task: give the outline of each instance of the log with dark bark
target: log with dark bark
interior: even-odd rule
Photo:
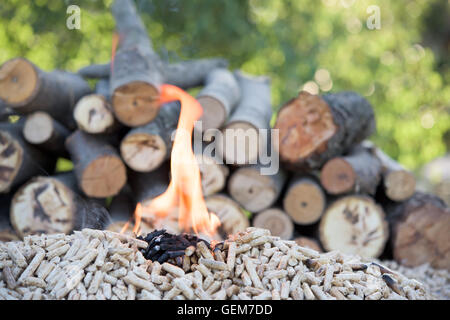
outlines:
[[[323,251],[319,243],[316,239],[304,236],[300,236],[294,239],[294,241],[300,246],[308,248],[321,252]]]
[[[73,110],[73,116],[77,124],[78,128],[88,133],[94,134],[98,134],[112,132],[118,129],[119,125],[115,118],[109,99],[109,79],[100,79],[96,85],[96,89],[94,94],[87,95],[80,99]]]
[[[215,194],[208,197],[205,200],[208,210],[216,214],[219,219],[221,223],[219,230],[220,235],[225,239],[229,235],[237,233],[243,231],[250,226],[249,220],[239,204],[227,196],[223,194]]]
[[[164,64],[162,71],[165,83],[171,84],[179,87],[183,89],[187,89],[203,85],[208,74],[213,70],[217,68],[225,68],[228,66],[228,62],[224,59],[220,58],[208,58],[204,59],[198,59],[185,61],[169,64]],[[110,77],[111,63],[101,64],[91,65],[83,68],[78,71],[80,75],[86,78],[106,78]]]
[[[47,72],[43,71],[29,61],[23,58],[15,58],[4,63],[0,69],[0,97],[6,104],[9,107],[19,114],[27,114],[37,111],[44,111],[48,113],[55,119],[70,129],[74,129],[76,126],[72,116],[72,110],[78,100],[85,95],[91,92],[89,85],[83,78],[76,74],[57,70],[52,72]]]
[[[110,80],[110,88],[112,105],[116,116],[119,121],[128,126],[139,126],[147,123],[154,119],[158,113],[159,103],[159,92],[161,84],[164,82],[162,64],[158,56],[154,51],[153,46],[142,21],[136,11],[135,5],[132,0],[115,0],[112,6],[112,12],[116,22],[116,29],[120,37],[119,47],[115,55]]]
[[[319,237],[323,246],[326,251],[338,250],[344,253],[357,255],[368,258],[376,258],[382,253],[389,235],[389,230],[383,209],[372,200],[369,196],[351,195],[339,199],[329,206],[325,212],[319,224]]]
[[[394,259],[401,264],[412,267],[428,263],[433,267],[437,269],[445,269],[450,270],[450,210],[441,199],[434,195],[418,192],[404,202],[389,202],[385,207],[391,230],[391,243]]]
[[[267,141],[261,141],[263,140],[259,133],[259,129],[270,129],[270,122],[272,114],[270,88],[270,79],[266,77],[255,77],[247,75],[237,70],[234,74],[239,84],[241,92],[241,97],[240,101],[224,127],[224,136],[222,149],[224,158],[227,164],[231,164],[240,165],[257,163],[258,153],[260,148],[267,145]]]
[[[291,218],[282,210],[278,208],[269,208],[257,214],[253,220],[252,224],[254,227],[268,229],[272,235],[288,240],[292,238],[294,230],[294,225]]]
[[[166,190],[169,184],[170,172],[170,164],[166,161],[156,170],[151,172],[145,173],[136,172],[130,169],[128,174],[129,178],[129,184],[133,192],[133,195],[136,202],[140,202],[144,204],[149,203],[151,200],[160,195]]]
[[[28,180],[35,175],[52,173],[55,165],[55,159],[42,152],[42,151],[27,143],[22,137],[23,121],[13,123],[0,123],[0,193],[6,193]]]
[[[170,157],[172,146],[172,133],[176,130],[180,111],[180,103],[176,101],[162,105],[158,115],[153,121],[143,126],[134,128],[128,132],[122,140],[120,148],[121,156],[129,167],[134,170],[140,172],[149,172],[156,169],[166,160]]]
[[[355,144],[370,136],[376,129],[374,113],[371,105],[366,99],[354,92],[342,92],[334,94],[328,94],[321,97],[302,91],[297,98],[291,100],[280,109],[274,129],[279,129],[279,140],[275,141],[276,149],[279,150],[280,158],[285,165],[293,170],[302,170],[319,169],[326,161],[347,151]]]
[[[56,157],[68,157],[68,154],[65,148],[65,141],[70,133],[68,129],[51,117],[47,112],[38,111],[26,116],[25,123],[23,129],[23,135],[26,141],[40,149],[51,154]]]
[[[4,103],[1,99],[0,102],[0,121],[6,121],[10,118],[9,117],[16,114],[12,108],[7,107],[6,103]]]
[[[367,150],[361,146],[353,147],[348,155],[333,158],[327,161],[322,168],[320,178],[322,185],[329,194],[335,195],[353,192],[365,194],[374,195],[380,182],[382,169],[380,160]]]
[[[385,153],[371,142],[369,141],[364,141],[362,145],[369,150],[372,154],[378,158],[381,163],[383,190],[387,197],[395,201],[403,201],[409,198],[414,194],[416,187],[416,180],[413,173],[407,170],[400,164],[391,158]]]
[[[215,129],[220,129],[234,109],[240,98],[240,88],[237,81],[231,72],[226,69],[215,69],[207,76],[204,87],[197,96],[197,99],[203,108],[203,114],[200,120],[202,121],[202,130],[205,131],[212,128]]]
[[[262,175],[260,171],[261,167],[260,165],[251,165],[253,166],[242,167],[233,172],[228,183],[228,192],[234,200],[235,200],[247,210],[251,212],[258,212],[268,208],[274,204],[280,195],[287,178],[286,173],[280,169],[276,174],[268,175]]]
[[[0,194],[0,242],[16,241],[20,239],[14,230],[10,222],[9,215],[10,206],[12,195],[10,194]]]
[[[293,177],[292,178],[287,187],[283,200],[283,207],[285,211],[293,220],[296,224],[305,225],[309,225],[318,221],[321,217],[326,206],[326,196],[320,185],[313,176],[298,175]]]
[[[126,174],[126,168],[115,148],[106,142],[105,138],[95,135],[90,135],[79,130],[77,130],[66,139],[66,147],[70,154],[74,167],[79,187],[88,197],[101,198],[112,196],[118,194],[121,189],[125,184],[127,179]]]

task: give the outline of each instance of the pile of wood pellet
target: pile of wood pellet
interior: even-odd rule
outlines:
[[[145,259],[140,250],[148,246],[147,242],[113,232],[88,229],[76,231],[71,235],[54,235],[26,236],[23,242],[0,243],[0,299],[110,299],[114,300],[137,299],[253,299],[257,300],[284,299],[306,300],[322,299],[432,299],[423,284],[391,270],[377,263],[364,263],[359,257],[343,255],[337,252],[321,254],[311,249],[298,246],[294,241],[287,241],[271,236],[267,229],[248,228],[245,232],[233,235],[210,251],[204,241],[198,242],[197,247],[187,247],[181,268],[167,262],[162,264]]]

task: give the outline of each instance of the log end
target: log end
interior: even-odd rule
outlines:
[[[311,181],[306,180],[299,183],[297,183],[288,189],[283,200],[283,207],[286,212],[292,218],[295,223],[302,225],[309,225],[318,221],[322,215],[325,208],[326,201],[324,193],[318,184]]]
[[[395,171],[392,171],[385,175],[384,180],[385,192],[388,197],[392,200],[397,201],[403,201],[409,198],[414,194],[416,187],[416,180],[414,176],[411,172],[404,170],[399,170]]]
[[[377,258],[383,251],[389,234],[388,225],[385,219],[384,211],[371,198],[363,196],[348,196],[339,199],[328,208],[320,222],[319,229],[319,236],[324,249],[328,251],[338,250],[344,253],[357,255],[368,258]]]
[[[118,194],[119,192],[125,184],[127,179],[125,166],[119,157],[112,155],[105,155],[100,157],[99,157],[88,164],[84,170],[81,177],[80,186],[81,190],[88,196],[96,198],[104,198]]]
[[[350,191],[354,188],[356,181],[356,175],[352,166],[344,159],[337,157],[339,158],[334,158],[326,162],[321,171],[320,179],[322,185],[328,193],[335,195],[345,193]]]
[[[24,58],[15,58],[4,63],[0,68],[0,98],[5,102],[12,107],[19,107],[24,105],[32,99],[36,93],[40,84],[38,74],[33,64]]]
[[[274,128],[279,130],[279,140],[275,142],[275,146],[279,152],[282,161],[295,165],[302,162],[307,157],[317,152],[322,152],[326,150],[328,140],[336,133],[338,128],[334,122],[332,113],[330,107],[321,97],[302,91],[297,98],[293,99],[283,106],[280,111]]]
[[[112,97],[112,103],[115,115],[119,121],[128,126],[134,127],[146,124],[151,121],[157,116],[159,108],[158,98],[159,96],[159,89],[143,81],[136,81],[121,86],[114,90]]]
[[[206,96],[201,96],[197,98],[197,99],[203,109],[203,114],[199,121],[202,121],[202,130],[205,131],[209,129],[220,129],[226,120],[227,116],[226,110],[222,103],[218,100],[212,97]]]
[[[0,133],[0,193],[4,193],[8,192],[22,165],[24,153],[23,149],[19,143],[6,131],[1,130]]]
[[[257,214],[253,221],[253,226],[259,228],[267,229],[270,230],[272,236],[275,236],[288,240],[292,238],[294,230],[294,225],[290,217],[286,213],[279,209],[275,208],[271,208],[261,212]]]
[[[138,172],[149,172],[154,170],[160,166],[164,161],[166,159],[168,150],[164,141],[160,136],[143,133],[134,133],[126,136],[122,141],[120,147],[121,156],[129,167]]]
[[[229,169],[225,166],[217,163],[214,159],[204,155],[196,155],[197,163],[198,163],[201,176],[202,190],[205,197],[212,195],[222,190],[225,186],[227,177],[229,173]]]
[[[97,134],[105,132],[114,125],[115,121],[114,115],[109,106],[107,101],[104,96],[96,94],[91,94],[84,97],[78,101],[74,109],[73,114],[75,120],[79,128],[84,131],[93,134]]]
[[[21,187],[15,194],[11,202],[10,217],[11,223],[17,234],[21,237],[32,234],[51,233],[70,233],[74,224],[74,216],[76,213],[76,207],[74,203],[74,199],[73,192],[62,183],[53,178],[43,177],[36,177],[28,183]]]
[[[23,134],[25,138],[29,143],[38,145],[43,143],[49,140],[53,133],[53,120],[50,115],[45,112],[39,111],[27,116],[23,129]]]

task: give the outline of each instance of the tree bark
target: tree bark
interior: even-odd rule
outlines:
[[[47,112],[38,111],[26,116],[25,122],[22,133],[26,141],[40,149],[51,154],[56,157],[63,157],[68,158],[68,154],[65,148],[65,140],[70,134],[69,130],[51,117]]]
[[[143,126],[134,128],[128,132],[122,140],[120,148],[121,156],[130,168],[139,172],[150,172],[159,168],[163,162],[170,157],[172,146],[172,133],[176,130],[181,107],[179,102],[175,101],[166,104],[162,106],[157,117],[151,122]]]
[[[151,200],[160,195],[166,190],[169,184],[170,170],[170,164],[166,161],[156,170],[151,172],[145,173],[136,172],[132,170],[129,170],[129,184],[133,192],[134,197],[136,202],[140,202],[144,204],[151,201]]]
[[[285,212],[280,209],[276,208],[269,208],[257,214],[253,220],[252,224],[254,227],[267,229],[271,231],[272,236],[276,236],[282,239],[289,240],[292,238],[294,230],[294,225],[292,219]]]
[[[219,232],[222,238],[226,239],[228,235],[234,234],[243,231],[250,226],[249,220],[240,206],[233,200],[227,196],[223,194],[216,194],[206,198],[205,200],[208,210],[216,214],[222,224],[219,228]]]
[[[365,194],[374,195],[380,182],[382,169],[380,160],[361,146],[353,147],[348,155],[333,158],[327,161],[321,171],[320,179],[322,185],[329,194],[335,195],[353,192]]]
[[[262,175],[260,172],[261,165],[253,165],[246,167],[242,167],[233,172],[228,183],[228,191],[232,198],[247,210],[251,212],[258,212],[268,208],[274,204],[280,195],[287,178],[285,172],[280,169],[275,175]]]
[[[342,92],[321,97],[302,91],[297,98],[291,100],[280,109],[274,129],[279,129],[279,140],[274,142],[282,160],[286,166],[295,171],[318,169],[328,160],[346,152],[355,144],[360,142],[375,132],[376,128],[373,108],[367,100],[354,92]]]
[[[319,183],[311,176],[297,175],[292,178],[287,187],[283,200],[283,207],[285,211],[292,219],[296,224],[303,225],[311,225],[318,221],[321,217],[326,206],[326,196]]]
[[[225,134],[222,148],[224,157],[227,164],[243,165],[246,164],[256,164],[257,162],[259,148],[263,145],[267,146],[267,141],[262,141],[259,133],[259,129],[270,129],[270,122],[272,114],[270,90],[270,79],[266,77],[253,77],[245,74],[237,70],[234,74],[239,84],[241,92],[241,99],[224,127]]]
[[[197,96],[197,100],[203,106],[203,114],[200,120],[202,121],[202,130],[205,131],[212,128],[217,129],[221,128],[234,109],[240,98],[240,88],[238,82],[231,72],[226,69],[215,69],[207,75],[204,87]]]
[[[402,203],[392,201],[385,206],[391,229],[391,244],[395,261],[409,267],[413,267],[428,263],[434,268],[450,270],[450,210],[441,199],[433,195],[417,192],[410,198]]]
[[[87,82],[79,75],[57,70],[52,72],[47,72],[43,71],[29,61],[23,58],[15,58],[4,63],[0,69],[0,97],[11,109],[20,114],[27,114],[37,111],[45,111],[58,121],[70,129],[74,129],[76,125],[72,117],[72,111],[77,101],[85,95],[90,93],[91,90]]]
[[[319,237],[323,246],[326,251],[338,250],[346,254],[355,254],[367,258],[376,258],[382,253],[389,235],[389,231],[388,226],[383,209],[373,201],[370,197],[358,195],[351,195],[339,199],[327,208],[319,224]]]
[[[78,130],[66,139],[66,147],[70,154],[74,164],[74,168],[78,183],[80,189],[88,196],[96,198],[102,198],[117,195],[126,182],[126,168],[115,148],[106,142],[105,138],[94,135],[90,135]]]
[[[20,239],[15,232],[10,222],[9,215],[10,205],[12,197],[11,194],[0,194],[0,242],[18,241]]]
[[[23,121],[15,123],[0,123],[0,193],[6,193],[28,180],[35,175],[52,173],[55,165],[55,159],[48,156],[38,149],[26,142],[22,137]]]
[[[369,150],[372,154],[378,158],[381,163],[381,167],[383,189],[387,197],[394,201],[403,201],[408,199],[415,193],[416,185],[416,180],[413,173],[407,170],[401,165],[390,157],[370,141],[364,141],[363,146]]]

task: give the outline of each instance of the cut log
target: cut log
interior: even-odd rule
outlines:
[[[433,195],[417,192],[409,199],[402,203],[392,202],[385,206],[392,233],[391,242],[394,259],[401,264],[411,267],[417,266],[428,263],[434,268],[450,270],[450,210],[441,199]]]
[[[126,168],[116,150],[101,137],[94,135],[90,135],[79,130],[77,130],[66,139],[66,147],[70,154],[72,159],[79,187],[88,197],[101,198],[117,195],[126,182]]]
[[[224,136],[222,149],[226,164],[242,165],[247,164],[256,164],[260,146],[267,146],[267,141],[262,141],[259,133],[259,129],[270,129],[270,122],[272,114],[270,88],[270,79],[266,77],[253,77],[245,74],[237,70],[234,74],[239,84],[241,92],[241,99],[225,125],[224,130]]]
[[[258,213],[254,219],[252,224],[254,227],[266,229],[270,230],[272,236],[275,236],[288,240],[292,238],[294,230],[294,225],[291,219],[285,212],[280,209],[276,208],[270,208]]]
[[[73,116],[77,124],[78,128],[88,133],[95,134],[107,133],[115,131],[119,126],[116,120],[111,106],[109,100],[109,80],[105,79],[100,79],[96,85],[96,90],[94,94],[87,95],[80,99],[73,110]]]
[[[228,235],[234,234],[238,232],[244,231],[250,224],[248,219],[241,207],[233,200],[227,196],[222,194],[216,194],[211,196],[210,196],[205,199],[208,210],[216,214],[219,219],[221,223],[219,230],[219,232],[222,238],[226,239]]]
[[[112,6],[112,10],[116,23],[116,28],[121,40],[115,56],[110,79],[110,88],[112,105],[117,119],[125,125],[134,127],[143,125],[149,122],[155,118],[158,112],[159,106],[159,89],[164,80],[162,66],[160,59],[154,51],[151,41],[143,24],[137,12],[132,0],[115,0]]]
[[[10,222],[9,215],[10,205],[12,196],[9,194],[0,194],[0,242],[16,241],[20,239],[15,232]]]
[[[354,92],[342,92],[321,97],[302,91],[297,97],[291,100],[280,109],[274,129],[279,129],[279,140],[275,141],[275,147],[279,152],[281,161],[292,170],[302,170],[319,169],[326,161],[347,151],[355,144],[370,136],[376,129],[373,108],[367,100]]]
[[[203,195],[205,197],[212,195],[221,191],[225,187],[229,171],[228,167],[222,164],[216,162],[214,158],[204,154],[195,154],[200,171]]]
[[[35,175],[52,173],[55,165],[55,159],[48,156],[41,151],[26,142],[22,137],[23,121],[13,123],[0,123],[0,193],[5,193],[25,182]]]
[[[197,96],[197,99],[203,108],[203,114],[200,120],[202,123],[202,130],[205,131],[212,128],[216,129],[220,129],[234,109],[240,98],[240,88],[238,82],[231,72],[226,69],[215,69],[207,76],[204,87]]]
[[[319,183],[313,177],[298,175],[292,178],[288,185],[283,201],[283,206],[284,210],[293,220],[296,224],[305,225],[309,225],[318,221],[322,215],[326,205],[326,196]]]
[[[364,141],[362,145],[369,150],[372,154],[378,158],[381,163],[382,173],[383,180],[382,178],[384,192],[389,199],[396,201],[403,201],[409,198],[414,194],[416,187],[416,180],[413,173],[407,170],[400,164],[391,158],[380,149],[375,146],[371,141]]]
[[[259,164],[246,167],[242,167],[233,172],[228,183],[228,191],[232,198],[247,210],[251,212],[258,212],[268,208],[274,204],[280,195],[287,177],[284,171],[280,169],[276,174],[270,175],[262,175],[260,171],[261,167]]]
[[[338,250],[344,253],[357,255],[368,258],[376,258],[382,253],[389,235],[389,231],[388,226],[383,209],[373,201],[370,197],[358,195],[352,195],[341,198],[328,207],[321,220],[319,226],[319,238],[325,250],[328,251]]]
[[[26,141],[40,149],[49,153],[57,157],[67,157],[68,154],[64,144],[66,139],[70,133],[68,129],[51,117],[47,112],[38,111],[26,116],[25,123],[23,129],[23,135]]]
[[[130,220],[133,216],[135,210],[136,204],[131,189],[127,184],[118,195],[114,196],[109,206],[108,210],[110,214],[112,223],[117,222]]]
[[[15,58],[4,63],[0,69],[0,98],[11,108],[16,112],[20,114],[27,114],[37,111],[44,111],[51,115],[53,118],[70,129],[74,129],[76,126],[72,116],[72,110],[78,100],[85,95],[92,92],[87,82],[79,75],[57,70],[52,72],[46,72],[41,70],[31,62],[23,58]]]
[[[170,172],[170,164],[166,161],[156,170],[151,172],[145,173],[139,173],[129,169],[129,184],[132,190],[135,201],[143,203],[144,205],[150,202],[151,200],[160,195],[166,190],[169,184]]]
[[[166,104],[162,106],[157,117],[151,122],[144,126],[133,128],[122,140],[120,147],[121,156],[129,167],[134,170],[140,172],[150,172],[158,168],[164,161],[170,157],[172,146],[172,133],[176,130],[181,107],[179,102],[175,101]]]
[[[329,194],[335,195],[353,192],[365,194],[374,195],[380,182],[382,169],[380,160],[363,147],[358,146],[351,149],[348,155],[332,158],[326,162],[321,171],[320,179],[322,185]]]
[[[304,236],[301,236],[294,239],[294,240],[299,246],[309,248],[315,250],[319,252],[322,252],[322,249],[319,243],[316,239]]]
[[[217,68],[225,68],[228,66],[228,62],[224,59],[218,58],[212,58],[208,59],[201,59],[191,60],[170,64],[164,64],[163,70],[163,75],[166,83],[177,86],[183,89],[187,89],[203,85],[208,74],[213,70]],[[111,63],[105,64],[98,64],[85,67],[79,70],[77,73],[86,78],[106,78],[110,77]]]

